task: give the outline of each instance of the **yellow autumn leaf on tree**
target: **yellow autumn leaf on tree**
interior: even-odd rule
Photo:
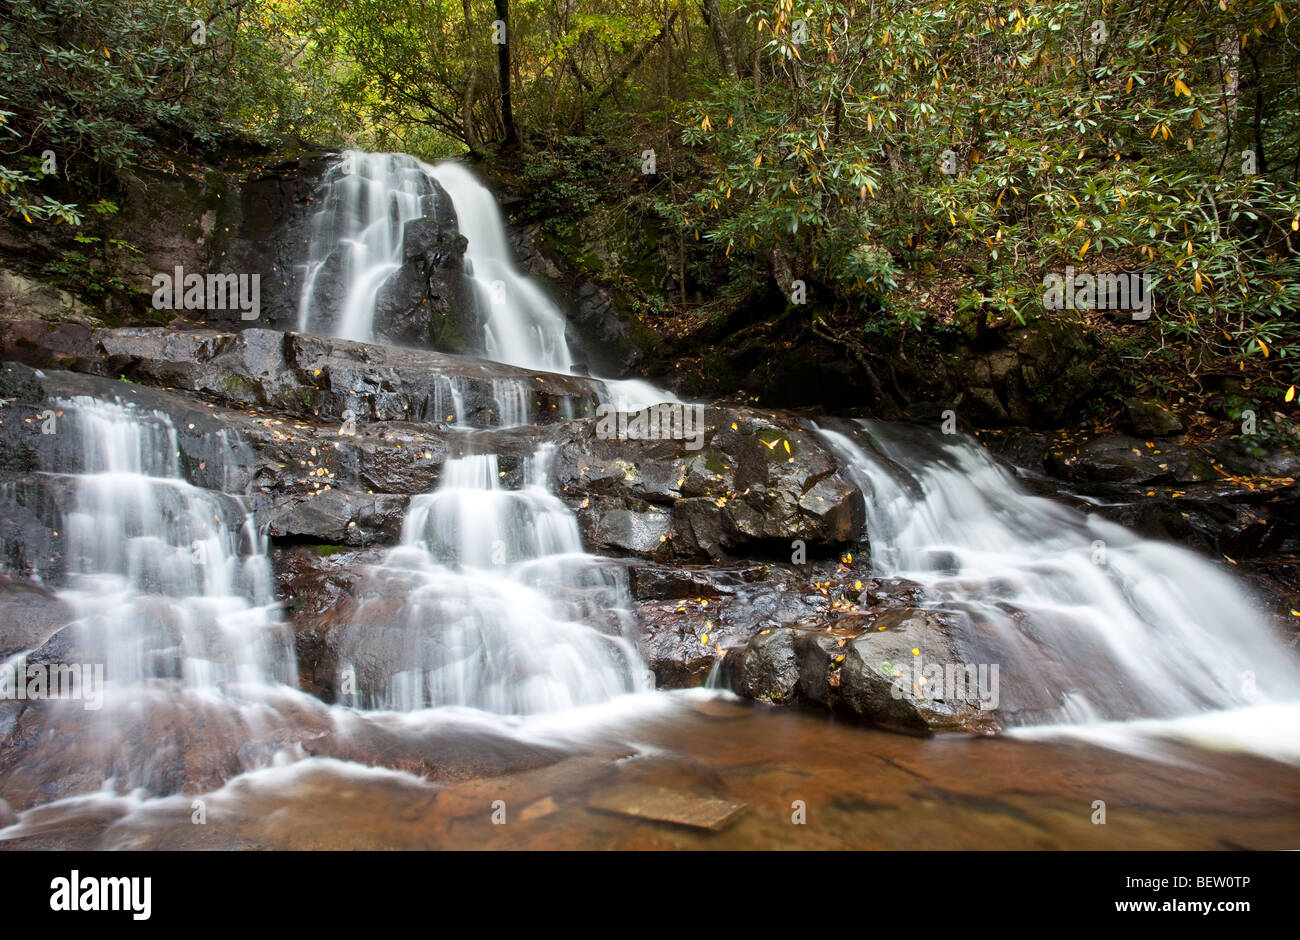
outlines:
[[[1079,253],[1079,259],[1082,260],[1087,252],[1091,244],[1091,239],[1086,240]]]
[[[1287,390],[1284,397],[1284,400],[1289,403],[1295,399],[1296,393],[1296,388],[1293,384]]]
[[[1270,352],[1269,349],[1262,339],[1257,337],[1256,341],[1260,348],[1263,353],[1264,357],[1267,358]]]

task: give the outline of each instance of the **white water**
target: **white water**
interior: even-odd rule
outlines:
[[[1028,704],[1022,720],[1045,724],[1094,725],[1112,720],[1180,718],[1184,729],[1196,726],[1187,719],[1270,703],[1300,703],[1300,678],[1294,657],[1249,602],[1243,585],[1190,550],[1136,536],[1121,526],[1032,495],[971,439],[872,422],[860,422],[870,444],[827,429],[820,432],[865,494],[873,567],[880,575],[904,577],[923,583],[936,604],[959,618],[980,662],[1001,662],[1003,699],[1018,696]],[[1262,733],[1276,737],[1278,754],[1296,750],[1295,720],[1289,727],[1272,720]]]
[[[87,647],[103,653],[106,677],[113,683],[177,677],[190,687],[209,687],[229,681],[256,683],[293,681],[293,656],[285,631],[274,614],[271,566],[252,518],[237,502],[186,482],[179,474],[177,432],[168,416],[84,397],[60,403],[80,437],[82,463],[75,481],[75,502],[63,515],[69,586],[63,596],[74,605]]]
[[[427,165],[408,155],[349,151],[326,174],[320,208],[313,217],[308,258],[303,269],[303,288],[300,295],[298,330],[365,342],[374,341],[374,315],[379,293],[386,280],[402,266],[405,224],[434,213],[437,193],[431,184]],[[319,281],[333,275],[345,286],[341,305],[334,311],[326,309]]]
[[[355,653],[344,669],[361,679],[360,693],[343,701],[372,709],[416,710],[436,706],[458,706],[516,715],[556,712],[646,690],[654,686],[629,639],[631,620],[623,570],[584,554],[573,514],[547,488],[545,474],[551,454],[543,449],[528,463],[522,489],[504,490],[497,456],[472,452],[447,462],[439,489],[412,500],[401,542],[375,571],[368,601],[357,614],[344,645]],[[481,348],[487,359],[528,370],[574,374],[563,311],[516,265],[496,197],[462,165],[451,161],[433,167],[407,155],[348,152],[327,176],[323,206],[317,216],[299,322],[303,329],[328,329],[328,317],[318,309],[315,292],[318,274],[344,254],[345,304],[332,332],[347,339],[372,340],[376,300],[385,280],[401,266],[403,226],[428,210],[435,181],[450,197],[461,233],[466,236],[465,274],[482,325]],[[499,378],[493,382],[497,427],[523,426],[533,421],[530,384]],[[604,381],[604,400],[625,411],[676,399],[643,380]],[[455,383],[439,384],[434,408],[439,420],[463,425],[464,409]],[[374,624],[385,625],[383,640],[375,639]]]
[[[567,320],[563,312],[539,285],[518,269],[510,247],[504,218],[493,194],[462,164],[451,160],[432,166],[406,154],[348,152],[326,173],[319,209],[313,218],[308,258],[302,268],[303,286],[299,301],[298,330],[366,342],[375,340],[374,320],[377,302],[385,282],[400,269],[403,261],[403,233],[407,223],[433,213],[437,204],[435,182],[450,196],[460,232],[466,237],[465,276],[475,301],[481,330],[480,347],[485,358],[524,369],[573,375],[574,359],[566,337]],[[678,402],[675,396],[642,379],[603,379],[604,400],[623,411],[634,411],[662,402]],[[336,279],[343,287],[338,310],[329,310],[322,279]]]
[[[455,207],[460,231],[468,240],[465,262],[466,277],[471,285],[484,331],[483,346],[485,358],[534,371],[569,373],[573,363],[565,336],[566,318],[537,285],[517,269],[506,235],[504,221],[494,195],[463,165],[450,161],[426,169],[450,196]]]
[[[401,597],[397,642],[376,645],[364,606],[343,647],[378,664],[358,703],[366,707],[409,711],[434,706],[463,706],[501,714],[521,715],[560,711],[654,688],[630,639],[634,626],[623,570],[584,553],[575,519],[563,502],[549,491],[544,471],[552,455],[544,448],[527,465],[521,489],[503,489],[496,455],[475,455],[448,459],[438,491],[414,498],[403,527],[401,546],[390,552],[369,587],[385,613],[395,593]],[[349,661],[344,670],[360,671]]]

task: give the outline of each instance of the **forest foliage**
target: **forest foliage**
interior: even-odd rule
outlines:
[[[1230,361],[1275,369],[1278,404],[1300,376],[1300,285],[1296,257],[1300,232],[1300,6],[1295,0],[1053,0],[1005,4],[960,0],[542,0],[5,0],[0,19],[0,208],[25,224],[73,224],[113,203],[114,181],[179,149],[203,151],[233,139],[406,150],[428,159],[469,151],[485,161],[510,158],[554,220],[596,204],[630,200],[680,247],[679,295],[660,299],[689,313],[686,282],[705,295],[744,292],[758,278],[785,296],[802,281],[812,316],[856,344],[875,335],[948,323],[982,330],[1045,316],[1042,279],[1055,271],[1148,272],[1157,302],[1143,343],[1180,350],[1184,362]]]

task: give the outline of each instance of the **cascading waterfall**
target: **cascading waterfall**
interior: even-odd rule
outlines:
[[[468,241],[464,267],[475,298],[484,332],[483,349],[487,359],[536,371],[570,373],[573,362],[565,336],[566,317],[532,280],[521,273],[515,264],[501,213],[493,194],[461,164],[449,161],[425,169],[452,198],[461,232]]]
[[[177,432],[168,416],[86,397],[59,403],[69,413],[80,442],[73,503],[64,516],[68,589],[62,594],[75,608],[87,647],[104,656],[106,677],[114,684],[158,678],[180,679],[189,687],[210,688],[229,681],[264,684],[294,681],[293,655],[287,633],[274,614],[271,567],[252,517],[234,500],[192,485],[179,474]]]
[[[377,651],[364,606],[345,644],[352,658],[345,668],[357,671],[353,663],[380,658],[368,683],[383,689],[360,697],[364,707],[408,710],[454,704],[502,714],[534,714],[599,703],[624,694],[649,690],[654,687],[629,638],[633,625],[623,570],[584,554],[575,518],[561,500],[549,491],[545,474],[552,453],[544,447],[525,465],[521,489],[502,489],[497,455],[468,455],[447,460],[438,490],[414,499],[404,524],[401,545],[391,551],[373,579],[380,606],[396,591],[405,598],[397,645]]]
[[[630,614],[623,570],[583,554],[574,515],[545,486],[549,450],[542,449],[529,462],[521,489],[503,489],[496,454],[470,454],[447,461],[438,490],[412,500],[401,541],[375,573],[376,585],[399,585],[406,598],[397,637],[376,654],[374,632],[353,624],[354,662],[347,667],[366,677],[358,705],[407,711],[437,705],[458,705],[511,714],[536,713],[595,703],[653,687],[629,640]],[[449,161],[433,167],[405,154],[371,154],[349,151],[328,173],[322,207],[317,213],[300,306],[300,326],[358,340],[373,339],[376,303],[385,281],[401,266],[403,228],[433,208],[435,181],[450,197],[461,233],[466,237],[465,274],[482,328],[480,347],[487,359],[529,370],[574,374],[564,313],[516,266],[496,198],[463,165]],[[532,422],[531,389],[515,380],[493,380],[497,427],[520,427]],[[604,380],[604,400],[624,411],[677,399],[642,380]],[[317,282],[333,264],[345,287],[342,313],[332,328],[315,304]],[[465,414],[458,388],[439,383],[434,408],[444,423],[464,424]],[[357,619],[364,624],[370,615],[363,605]]]
[[[449,195],[454,205],[460,229],[468,240],[464,264],[484,327],[483,348],[488,359],[536,371],[573,374],[573,356],[566,338],[566,316],[537,284],[517,268],[506,233],[505,222],[494,195],[462,163],[447,161],[427,169]],[[675,396],[642,379],[603,379],[604,400],[619,411],[636,411],[657,403],[679,401]]]
[[[403,238],[408,223],[438,212],[437,184],[450,196],[459,229],[466,237],[465,272],[482,329],[479,346],[486,359],[530,370],[573,374],[574,359],[566,337],[567,318],[540,286],[517,268],[507,236],[505,222],[494,195],[464,165],[451,160],[432,166],[406,154],[347,151],[326,173],[319,208],[314,216],[307,260],[301,267],[298,330],[360,341],[375,341],[374,316],[385,282],[401,268],[404,259]],[[605,401],[622,411],[632,411],[678,398],[646,381],[603,379]],[[344,297],[337,311],[326,310],[321,296],[337,294]],[[340,292],[321,290],[327,280],[342,284]]]
[[[1034,723],[1081,723],[1108,719],[1163,718],[1300,698],[1294,659],[1244,598],[1242,585],[1189,550],[1135,536],[1121,526],[1030,494],[974,440],[910,427],[859,421],[869,445],[832,430],[819,431],[865,495],[873,566],[880,575],[905,577],[922,583],[940,608],[961,619],[962,634],[1004,669],[1003,689],[1028,688],[1046,707],[1025,709],[1018,720]]]
[[[406,154],[347,152],[326,174],[320,208],[313,217],[308,257],[302,269],[303,285],[299,300],[298,330],[366,342],[374,341],[374,316],[379,294],[386,280],[401,267],[406,223],[435,214],[437,200],[428,165]],[[319,301],[321,281],[335,278],[345,286],[339,310],[331,317]]]

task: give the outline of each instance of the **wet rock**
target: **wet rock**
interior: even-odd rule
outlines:
[[[274,538],[301,539],[353,546],[362,546],[376,543],[393,544],[398,540],[408,502],[405,496],[389,494],[374,496],[355,495],[339,490],[306,495],[278,505],[269,515],[269,534]]]
[[[300,687],[327,702],[338,702],[338,686],[341,664],[339,645],[342,632],[356,611],[372,566],[383,561],[384,550],[375,548],[356,550],[336,546],[283,546],[272,549],[271,558],[279,596],[283,599],[287,619],[293,634],[300,677]]]
[[[916,603],[921,591],[920,584],[902,579],[871,579],[864,558],[847,567],[829,558],[803,566],[784,564],[709,566],[687,566],[677,571],[653,564],[631,566],[633,591],[638,600],[634,610],[641,629],[639,649],[661,688],[679,688],[703,685],[726,650],[727,659],[741,652],[760,632],[792,627],[796,632],[823,631],[832,624],[844,622],[844,611],[857,608],[864,615],[873,616],[884,610]]]
[[[966,687],[966,657],[945,620],[936,613],[908,608],[886,612],[864,633],[847,643],[839,688],[841,701],[852,713],[873,724],[915,731],[955,731],[990,734],[1001,728],[991,709],[981,709],[978,687]],[[945,680],[948,673],[961,677],[961,687]]]
[[[1183,423],[1177,415],[1158,402],[1133,398],[1124,400],[1127,427],[1132,433],[1146,437],[1175,435],[1184,432]]]
[[[55,633],[72,620],[74,615],[71,607],[42,585],[0,574],[0,662],[23,651],[39,648]]]
[[[830,634],[800,632],[795,635],[795,650],[798,672],[798,694],[803,701],[828,709],[833,709],[837,703],[840,680],[839,670],[844,658],[841,640]]]
[[[1047,462],[1049,472],[1060,478],[1073,481],[1135,484],[1152,483],[1194,483],[1220,478],[1206,457],[1194,449],[1164,442],[1149,443],[1140,439],[1118,435],[1093,437],[1082,444],[1064,444],[1049,452]]]
[[[414,422],[373,422],[345,430],[335,424],[215,406],[177,392],[98,377],[9,364],[0,369],[0,393],[7,401],[0,413],[0,478],[11,481],[7,499],[0,500],[0,517],[7,522],[0,544],[10,569],[23,573],[53,570],[60,549],[55,536],[61,514],[75,503],[74,481],[68,476],[31,476],[35,472],[69,474],[85,468],[77,399],[84,396],[128,406],[162,435],[175,432],[180,476],[197,486],[242,498],[259,519],[272,521],[272,537],[357,545],[395,541],[408,497],[435,489],[451,443],[440,427]]]
[[[656,687],[662,689],[694,688],[704,685],[721,654],[717,648],[709,644],[709,628],[701,618],[683,617],[671,607],[643,607],[638,610],[639,631],[637,645],[639,654],[654,675]]]
[[[1050,439],[1048,435],[1023,429],[1003,429],[980,433],[979,440],[992,454],[1016,468],[1021,468],[1037,474],[1046,473],[1046,456],[1050,446]]]
[[[786,704],[794,701],[800,678],[800,671],[795,649],[795,632],[788,628],[779,628],[774,630],[762,631],[742,649],[729,652],[722,665],[726,686],[746,698],[774,704]]]
[[[719,560],[736,551],[774,552],[790,558],[793,541],[802,540],[810,553],[836,551],[860,533],[864,512],[860,492],[841,472],[836,459],[792,417],[739,409],[706,408],[699,439],[618,440],[599,437],[597,420],[575,421],[558,437],[554,477],[561,495],[575,506],[585,539],[598,550],[629,552],[645,557]]]
[[[375,335],[379,342],[432,348],[465,353],[477,352],[479,330],[474,314],[474,302],[463,276],[463,257],[468,240],[457,231],[454,213],[449,220],[427,217],[406,222],[403,237],[405,264],[385,281],[376,298],[375,317]]]
[[[652,507],[647,504],[646,511],[639,512],[628,509],[614,509],[600,515],[596,523],[594,538],[597,543],[607,548],[620,549],[630,553],[646,556],[656,554],[672,530],[672,514],[662,507]]]
[[[1257,435],[1241,436],[1235,435],[1214,440],[1205,445],[1205,450],[1230,474],[1300,480],[1300,444],[1291,444]]]
[[[593,380],[536,372],[447,354],[255,328],[226,334],[207,329],[131,328],[91,331],[88,346],[83,335],[69,336],[39,325],[0,324],[0,357],[45,368],[58,367],[189,392],[238,408],[253,406],[296,417],[346,422],[345,412],[356,422],[400,420],[444,422],[452,409],[453,391],[459,392],[469,425],[488,427],[501,422],[495,381],[521,388],[540,425],[563,419],[564,415],[591,413],[600,390]]]
[[[767,578],[770,570],[768,566],[758,565],[727,568],[722,569],[698,566],[666,566],[650,564],[642,564],[631,567],[632,589],[634,597],[639,600],[674,599],[707,596],[731,595]]]
[[[691,793],[660,786],[629,781],[593,792],[587,804],[595,809],[616,814],[716,831],[726,828],[744,809],[744,804],[709,795]]]

